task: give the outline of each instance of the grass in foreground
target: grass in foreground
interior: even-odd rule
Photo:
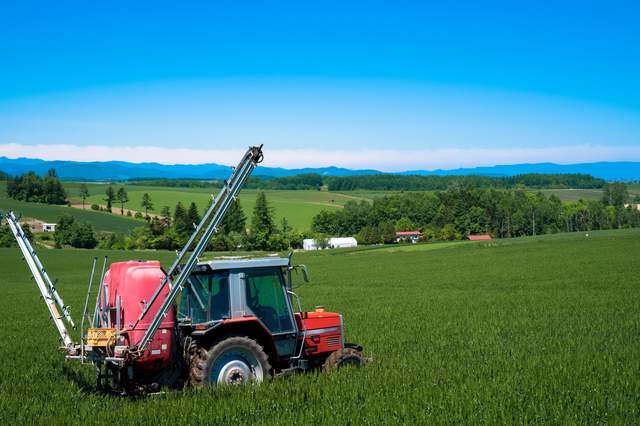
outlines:
[[[364,369],[341,371],[329,376],[306,374],[245,387],[226,389],[186,390],[182,395],[150,398],[136,402],[91,394],[95,382],[93,367],[64,362],[63,356],[56,353],[56,332],[18,250],[0,248],[0,320],[3,326],[0,330],[0,421],[7,423],[97,423],[122,422],[140,424],[382,424],[431,424],[598,423],[627,424],[638,423],[640,402],[639,360],[640,289],[637,283],[640,270],[636,257],[640,247],[640,233],[610,231],[572,238],[518,239],[508,244],[463,244],[438,250],[400,251],[370,250],[353,257],[338,250],[294,255],[294,262],[307,264],[312,282],[297,290],[306,311],[320,304],[344,316],[345,338],[374,352],[374,362]],[[65,302],[73,306],[73,317],[79,322],[93,257],[103,255],[93,250],[41,251],[41,258],[52,278],[61,278],[58,288]],[[166,269],[176,257],[170,252],[108,252],[110,261],[135,258],[161,260]]]

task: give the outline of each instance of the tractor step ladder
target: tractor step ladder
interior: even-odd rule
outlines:
[[[55,283],[52,283],[50,279],[23,231],[19,225],[18,218],[15,217],[13,211],[9,211],[6,216],[10,228],[14,234],[19,246],[36,282],[49,311],[51,316],[57,327],[62,340],[67,348],[71,348],[73,343],[65,326],[62,320],[64,317],[75,331],[76,327],[69,314],[69,307],[64,305],[63,301],[58,294],[55,288]],[[59,308],[62,314],[57,313]]]

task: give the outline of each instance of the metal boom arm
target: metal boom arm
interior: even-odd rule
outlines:
[[[225,185],[211,207],[207,212],[169,271],[134,325],[131,325],[131,330],[135,328],[140,321],[145,317],[162,289],[168,282],[187,253],[188,249],[205,227],[210,218],[213,217],[210,223],[206,228],[202,237],[192,252],[179,276],[158,311],[151,324],[137,345],[139,351],[144,351],[147,347],[171,308],[178,295],[183,288],[190,274],[197,263],[199,258],[214,235],[233,201],[237,200],[237,196],[254,168],[262,161],[263,157],[261,144],[260,147],[250,147],[228,181],[225,181]]]
[[[36,255],[35,251],[30,244],[26,236],[20,226],[13,212],[9,211],[6,216],[9,226],[12,231],[28,265],[50,312],[51,316],[57,327],[62,340],[67,348],[71,347],[73,343],[61,318],[65,317],[74,329],[76,328],[69,314],[68,309],[58,294],[54,286]],[[63,313],[63,315],[60,315],[56,307],[56,302]]]

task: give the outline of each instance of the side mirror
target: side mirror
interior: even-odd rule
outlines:
[[[300,276],[298,270],[298,268],[300,268],[302,272],[302,274],[304,281],[308,283],[309,281],[307,270],[305,265],[295,265],[297,266],[290,267],[289,266],[288,271],[295,270],[298,281],[298,285],[295,287],[291,287],[291,289],[299,288],[301,285],[300,280]]]

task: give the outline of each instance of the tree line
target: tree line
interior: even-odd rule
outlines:
[[[319,190],[323,185],[327,185],[329,191],[349,191],[360,190],[383,191],[426,191],[445,190],[452,186],[465,187],[470,184],[477,188],[514,189],[602,189],[606,180],[586,174],[547,174],[535,173],[504,177],[477,175],[408,175],[384,174],[341,176],[325,176],[315,173],[307,173],[291,176],[274,178],[251,176],[244,186],[248,189],[273,190]],[[179,179],[157,179],[143,182],[128,182],[132,185],[202,188],[222,188],[222,180],[206,181]]]
[[[350,191],[359,190],[382,191],[426,191],[445,190],[452,186],[465,187],[470,184],[477,188],[513,189],[601,189],[604,185],[606,180],[586,174],[545,174],[535,173],[504,177],[476,175],[408,175],[384,174],[341,176],[324,176],[317,173],[306,173],[297,175],[273,178],[255,176],[249,177],[244,187],[248,189],[271,190],[319,190],[323,185],[327,186],[329,191]],[[222,188],[224,184],[220,178],[208,181],[195,179],[132,178],[125,182],[129,185],[140,186],[189,188]],[[22,176],[29,176],[28,180],[37,175],[31,172]],[[4,176],[0,171],[0,181]],[[5,179],[13,180],[5,174]]]
[[[35,202],[60,205],[65,203],[67,196],[67,192],[58,178],[55,169],[51,168],[43,178],[37,175],[32,171],[9,179],[6,186],[6,191],[9,198],[29,202]]]
[[[175,179],[157,178],[149,180],[141,180],[144,178],[132,178],[127,181],[127,185],[140,186],[163,187],[190,188],[217,188],[219,189],[223,187],[223,182],[220,180],[209,181],[192,179]]]
[[[359,243],[372,244],[391,241],[395,238],[390,227],[396,232],[405,231],[421,231],[423,241],[460,239],[470,235],[489,235],[493,238],[505,238],[534,235],[640,226],[640,212],[637,208],[640,198],[638,194],[628,207],[623,207],[630,194],[623,182],[604,183],[602,196],[599,200],[587,199],[564,204],[554,193],[547,197],[540,190],[536,195],[522,190],[502,190],[477,188],[470,184],[465,187],[454,186],[445,191],[436,191],[432,193],[404,193],[374,198],[373,203],[350,201],[341,209],[334,212],[323,210],[312,219],[311,228],[313,232],[328,235],[355,236]]]
[[[316,173],[306,173],[293,176],[277,177],[278,178],[265,179],[261,177],[250,177],[244,187],[248,189],[275,190],[319,190],[324,185],[323,176]]]
[[[319,190],[323,184],[323,178],[320,174],[314,173],[307,173],[293,176],[279,177],[275,178],[251,176],[248,179],[243,188],[249,189],[272,190]],[[197,188],[217,188],[219,189],[223,187],[223,180],[219,179],[209,181],[186,179],[165,179],[161,178],[145,181],[141,181],[142,178],[134,178],[126,183],[132,185],[162,187]]]
[[[605,185],[605,179],[595,178],[587,174],[546,174],[532,173],[506,177],[500,177],[476,175],[451,175],[447,176],[431,175],[408,175],[382,174],[326,177],[325,181],[329,191],[348,191],[361,190],[384,191],[433,191],[438,190],[443,191],[451,187],[463,188],[470,184],[477,188],[514,189],[564,189],[568,188],[581,189],[600,189]]]

